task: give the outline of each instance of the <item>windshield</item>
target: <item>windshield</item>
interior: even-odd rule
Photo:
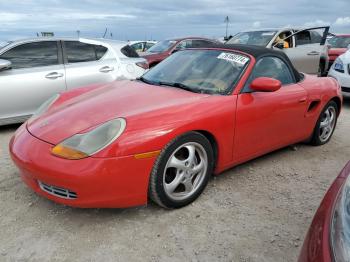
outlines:
[[[212,94],[226,94],[230,93],[240,77],[245,67],[249,63],[249,58],[240,54],[231,52],[215,50],[185,50],[175,53],[143,75],[141,80],[150,84],[170,86],[183,89],[194,92]]]
[[[347,48],[350,44],[350,36],[344,37],[346,36],[336,36],[328,40],[328,41],[332,48]]]
[[[163,52],[167,50],[171,47],[177,42],[173,40],[165,40],[160,42],[159,42],[147,50],[147,52],[155,53],[159,53]]]
[[[261,46],[267,46],[267,45],[277,33],[276,31],[253,31],[249,32],[242,32],[237,34],[230,39],[227,43],[230,44],[245,44]]]

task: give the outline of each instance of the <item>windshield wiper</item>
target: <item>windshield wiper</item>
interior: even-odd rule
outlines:
[[[157,83],[157,84],[161,85],[174,87],[182,89],[188,91],[197,93],[201,93],[200,92],[198,89],[190,87],[182,83],[178,82],[167,82],[161,81]]]

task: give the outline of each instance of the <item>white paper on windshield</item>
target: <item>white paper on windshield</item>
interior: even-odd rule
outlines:
[[[241,55],[229,53],[222,52],[217,58],[219,59],[223,59],[227,61],[232,62],[243,65],[247,63],[249,60],[250,59],[246,57]]]
[[[266,32],[262,33],[262,36],[270,36],[275,34],[275,32]]]

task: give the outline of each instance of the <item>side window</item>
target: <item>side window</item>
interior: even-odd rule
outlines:
[[[46,66],[57,65],[58,63],[58,49],[56,41],[45,41],[41,42],[36,42],[24,44],[15,47],[4,53],[0,58],[8,60],[12,62],[12,69],[18,69],[29,68]]]
[[[198,48],[205,47],[209,46],[213,44],[214,43],[206,40],[193,40],[192,43],[192,47],[194,48]]]
[[[155,44],[153,43],[147,42],[145,47],[145,51],[146,50],[153,46]]]
[[[126,56],[126,57],[135,58],[139,57],[138,53],[131,47],[131,46],[128,45],[124,46],[121,50],[122,54]]]
[[[66,41],[65,44],[65,50],[68,62],[69,63],[87,62],[92,61],[96,61],[97,59],[94,47],[94,45],[83,43],[76,41]]]
[[[311,39],[312,43],[321,43],[322,39],[322,36],[316,31],[311,31]]]
[[[294,83],[294,80],[290,71],[286,63],[279,58],[275,57],[263,57],[257,62],[243,90],[243,92],[251,92],[250,85],[253,80],[259,77],[267,77],[276,79],[280,81],[281,81],[282,85],[286,85],[289,84]]]
[[[132,45],[129,45],[136,51],[143,51],[143,44],[145,43],[141,42],[140,43],[136,43]]]
[[[182,49],[191,48],[192,46],[192,44],[193,40],[185,40],[181,41],[177,46],[176,49],[178,50]]]
[[[107,53],[108,49],[106,47],[99,45],[95,45],[94,48],[95,48],[96,56],[97,60],[99,60]]]
[[[310,44],[312,43],[311,38],[311,36],[310,31],[303,31],[301,32],[296,34],[295,36],[296,46]]]

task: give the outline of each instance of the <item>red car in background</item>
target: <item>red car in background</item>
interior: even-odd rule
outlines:
[[[338,56],[346,52],[348,47],[350,44],[350,35],[337,35],[327,41],[330,45],[331,46],[328,52],[329,60],[329,69],[333,63]]]
[[[305,239],[299,259],[299,262],[345,262],[350,261],[350,161],[348,163],[330,187],[324,198],[313,219],[312,223]]]
[[[177,38],[161,41],[156,44],[147,50],[147,52],[142,53],[139,55],[147,60],[150,68],[154,66],[172,54],[180,50],[188,48],[197,48],[206,47],[215,43],[218,44],[216,40],[204,38],[196,37],[187,37],[185,38]]]

